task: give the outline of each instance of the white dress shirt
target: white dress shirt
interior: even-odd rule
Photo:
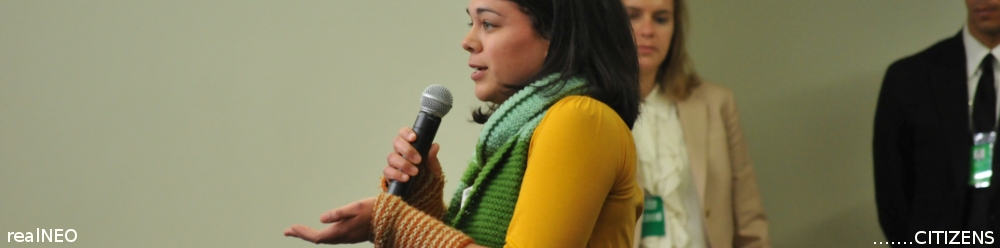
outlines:
[[[979,80],[982,75],[981,63],[987,54],[991,54],[995,57],[992,65],[994,73],[994,86],[996,87],[997,83],[996,79],[1000,79],[1000,64],[998,64],[997,58],[1000,58],[1000,46],[991,49],[986,47],[973,37],[970,32],[968,26],[965,26],[962,31],[963,40],[966,56],[968,92],[968,104],[970,119],[972,114],[972,107],[976,90],[978,85]],[[998,102],[997,106],[1000,106],[1000,97],[996,98]],[[1000,111],[996,111],[995,115],[1000,114]]]

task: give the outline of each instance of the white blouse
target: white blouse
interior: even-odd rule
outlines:
[[[633,129],[633,135],[637,150],[639,182],[645,193],[652,196],[659,196],[663,199],[665,234],[662,238],[656,236],[641,238],[640,247],[659,248],[700,248],[707,247],[707,238],[704,231],[699,198],[694,187],[693,176],[680,122],[675,104],[660,93],[657,86],[646,96],[641,108],[641,113]]]

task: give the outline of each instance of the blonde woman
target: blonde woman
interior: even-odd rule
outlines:
[[[696,76],[685,50],[685,25],[687,13],[682,0],[623,0],[632,24],[640,66],[640,94],[644,99],[641,109],[641,115],[633,130],[638,158],[638,180],[645,193],[645,211],[637,226],[637,245],[644,247],[769,247],[768,224],[762,205],[755,174],[743,136],[739,117],[732,92],[727,88],[702,81]]]

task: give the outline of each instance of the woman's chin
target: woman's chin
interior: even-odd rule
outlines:
[[[476,98],[480,101],[487,102],[491,102],[490,99],[489,94],[484,93],[486,92],[481,92],[481,91],[477,89],[475,92],[475,94]]]
[[[645,70],[652,69],[654,70],[659,67],[662,61],[663,60],[658,61],[652,58],[644,58],[640,57],[639,62],[639,66],[641,70]]]
[[[640,70],[640,74],[643,74],[647,72],[654,72],[658,70],[659,64],[653,65],[646,65],[640,64],[639,68]]]

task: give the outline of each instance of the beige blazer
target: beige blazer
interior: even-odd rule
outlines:
[[[768,235],[768,224],[761,201],[755,173],[743,135],[739,117],[732,92],[728,88],[704,82],[699,87],[695,88],[688,99],[676,103],[695,184],[703,210],[701,214],[706,232],[709,246],[713,248],[744,247],[771,247]],[[641,218],[637,224],[635,244],[640,244]]]

